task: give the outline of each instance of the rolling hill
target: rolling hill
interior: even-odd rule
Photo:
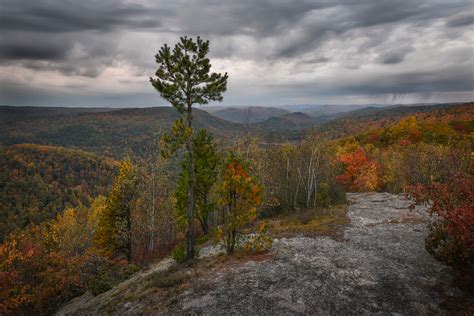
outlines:
[[[311,107],[301,111],[311,116],[317,117],[324,116],[328,116],[340,113],[345,113],[363,109],[366,108],[385,108],[381,105],[321,105],[323,106]]]
[[[275,117],[281,116],[290,113],[290,111],[284,109],[272,107],[250,106],[252,107],[232,107],[226,108],[212,112],[212,114],[218,117],[231,122],[242,124],[262,122],[270,118]]]
[[[159,139],[163,132],[168,132],[173,122],[179,115],[174,108],[168,107],[117,109],[92,109],[90,113],[84,109],[76,110],[64,108],[46,108],[42,115],[40,108],[19,108],[2,106],[0,110],[2,116],[8,112],[8,119],[0,119],[0,145],[9,146],[14,144],[29,143],[77,148],[105,156],[120,159],[127,155],[145,157],[158,152]],[[473,115],[474,102],[461,104],[457,103],[444,104],[379,107],[368,107],[352,111],[314,117],[302,112],[297,112],[282,114],[271,107],[268,111],[258,107],[251,107],[251,115],[258,112],[260,116],[254,116],[253,120],[259,120],[271,113],[279,114],[268,119],[247,125],[230,122],[200,109],[194,110],[194,125],[196,129],[207,128],[217,139],[225,140],[241,134],[245,131],[258,132],[270,137],[274,141],[287,139],[298,140],[311,128],[328,133],[335,138],[344,136],[371,128],[384,127],[397,120],[412,115],[418,116],[447,117],[454,119]],[[241,115],[246,114],[246,110],[238,109],[235,113]]]
[[[25,227],[28,223],[39,223],[52,218],[69,206],[88,205],[91,198],[107,194],[110,185],[118,169],[117,161],[80,150],[76,150],[59,147],[28,144],[22,144],[5,147],[0,147],[0,241],[12,230]]]
[[[357,110],[345,113],[341,113],[328,117],[326,121],[317,127],[317,130],[329,133],[333,138],[341,137],[360,132],[373,128],[381,128],[386,127],[401,119],[411,116],[415,116],[424,120],[433,120],[452,121],[456,120],[463,121],[471,120],[474,116],[474,102],[466,103],[452,103],[429,105],[408,105],[393,106],[384,108],[370,107]]]
[[[0,108],[0,121],[14,121],[27,119],[32,118],[62,117],[73,116],[82,113],[109,112],[115,110],[112,108],[79,108],[57,107],[35,107],[29,106],[15,107],[3,105]]]
[[[317,118],[315,118],[301,112],[295,112],[276,117],[272,117],[262,122],[256,123],[252,125],[264,131],[269,132],[275,131],[294,130],[300,130],[309,128],[321,121]]]
[[[47,115],[39,116],[30,114],[29,111],[36,112],[39,108],[27,108],[3,107],[4,111],[8,110],[11,114],[9,120],[0,120],[0,145],[8,146],[13,144],[30,143],[77,148],[93,152],[97,154],[115,158],[121,158],[128,154],[142,157],[157,152],[160,135],[169,130],[172,124],[179,116],[176,110],[170,107],[138,108],[122,109],[103,112],[98,111],[86,112],[79,112],[72,115]],[[242,126],[219,118],[199,109],[194,109],[194,125],[196,129],[206,128],[218,138],[225,138],[234,136],[242,131]],[[51,108],[45,108],[47,112]]]

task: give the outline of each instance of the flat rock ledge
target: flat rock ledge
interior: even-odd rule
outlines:
[[[351,204],[347,212],[352,223],[346,227],[343,238],[336,240],[326,237],[309,238],[303,237],[275,240],[269,259],[260,261],[247,261],[199,278],[192,281],[189,287],[176,298],[176,303],[167,309],[166,314],[187,315],[301,315],[308,314],[327,315],[366,314],[397,315],[428,315],[449,313],[442,308],[444,300],[464,296],[462,292],[453,286],[452,272],[450,268],[437,261],[424,249],[427,215],[426,208],[420,205],[409,211],[410,201],[403,196],[384,193],[358,193],[347,195]],[[114,299],[113,293],[140,280],[146,274],[166,270],[174,264],[169,258],[154,266],[149,270],[138,274],[111,290],[95,297],[85,295],[72,301],[60,311],[58,315],[79,314],[88,306],[88,314],[103,314],[100,307],[105,301]],[[223,250],[216,247],[203,250],[202,255],[212,257]],[[131,314],[131,309],[122,309],[113,314]],[[141,314],[139,306],[135,306],[133,314]],[[161,313],[147,310],[147,313],[157,314]]]
[[[346,228],[342,242],[327,237],[282,239],[274,241],[273,251],[274,255],[270,260],[258,262],[251,261],[208,278],[196,281],[192,287],[178,297],[177,304],[173,310],[173,314],[188,314],[219,315],[223,314],[262,315],[314,314],[323,315],[367,314],[398,315],[430,315],[447,313],[440,306],[446,297],[463,295],[460,291],[452,286],[451,269],[435,260],[424,248],[424,240],[428,215],[424,206],[417,206],[413,211],[409,210],[410,201],[403,196],[384,193],[347,194],[351,204],[347,212],[352,223]]]

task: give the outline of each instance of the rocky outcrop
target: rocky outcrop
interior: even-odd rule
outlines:
[[[114,314],[142,313],[169,314],[201,314],[210,315],[233,314],[258,315],[319,314],[327,315],[354,314],[403,314],[413,315],[444,314],[443,301],[450,298],[465,295],[452,285],[451,269],[432,258],[425,250],[423,241],[426,234],[426,208],[418,206],[411,212],[408,207],[411,203],[402,196],[380,193],[348,194],[351,204],[347,210],[351,223],[346,227],[343,238],[336,240],[327,237],[307,238],[301,237],[275,240],[270,254],[263,260],[249,260],[210,271],[190,280],[165,309],[153,309],[141,299],[124,304],[117,295],[108,292],[82,303],[82,308],[64,308],[61,314],[97,314],[106,313],[100,302],[109,297],[115,297],[118,308],[114,309]],[[212,256],[217,250],[205,250]],[[137,275],[134,282],[139,282],[141,276]]]

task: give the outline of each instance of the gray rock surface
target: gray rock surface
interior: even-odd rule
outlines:
[[[168,269],[173,265],[172,260],[165,261],[121,284],[115,288],[94,298],[86,296],[77,299],[63,309],[59,314],[108,314],[104,306],[116,305],[113,314],[185,314],[221,315],[225,314],[252,315],[277,315],[302,314],[333,315],[361,314],[402,315],[430,315],[447,313],[442,308],[443,300],[463,296],[462,292],[452,285],[451,269],[432,258],[424,248],[427,215],[425,207],[417,206],[412,212],[407,208],[411,203],[402,196],[380,193],[348,194],[351,205],[347,212],[352,223],[346,227],[343,238],[336,240],[326,237],[309,238],[303,237],[274,240],[273,249],[266,260],[243,261],[201,276],[190,281],[167,308],[159,311],[150,307],[150,295],[145,301],[141,292],[142,298],[122,303],[119,294],[131,288],[140,291],[139,285],[144,276]],[[201,257],[208,258],[222,252],[220,247],[201,250]]]
[[[194,282],[193,286],[178,297],[173,313],[180,314],[204,314],[215,315],[230,314],[263,315],[314,314],[322,315],[379,314],[428,315],[445,313],[440,306],[445,297],[463,295],[460,291],[451,286],[452,280],[450,268],[436,261],[425,251],[423,242],[426,231],[426,208],[418,206],[412,212],[407,207],[412,203],[401,196],[382,193],[349,194],[348,198],[352,203],[347,212],[352,224],[346,228],[343,241],[336,241],[328,237],[310,238],[296,238],[275,240],[273,248],[274,256],[270,260],[258,262],[251,261]]]

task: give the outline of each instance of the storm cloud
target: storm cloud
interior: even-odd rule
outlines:
[[[241,1],[203,0],[196,1],[62,0],[0,0],[0,104],[20,105],[107,106],[150,106],[167,104],[153,90],[147,81],[156,68],[153,56],[164,43],[173,45],[181,35],[198,36],[211,40],[211,57],[214,71],[227,71],[230,77],[228,91],[224,97],[224,105],[269,105],[288,104],[428,102],[465,101],[474,100],[474,3],[470,0],[300,0],[245,0]]]

